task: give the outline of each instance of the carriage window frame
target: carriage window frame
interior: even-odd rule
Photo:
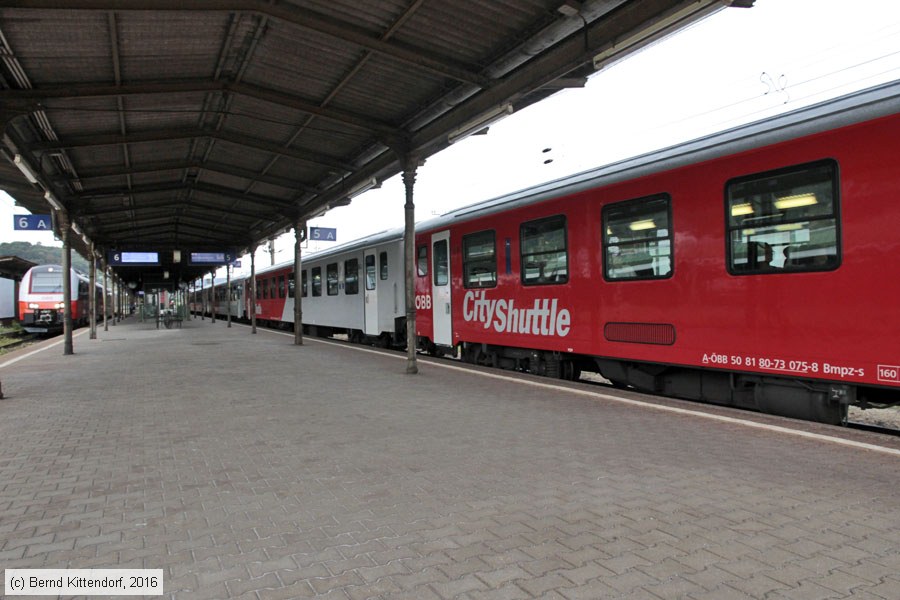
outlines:
[[[304,269],[303,268],[301,278],[301,297],[308,297],[308,291],[309,285],[308,281],[309,277],[308,274],[308,270]]]
[[[445,238],[433,241],[432,245],[433,279],[433,285],[440,287],[449,285],[450,281],[450,256],[449,239]],[[441,248],[440,253],[437,248]]]
[[[563,213],[521,223],[519,229],[520,276],[522,284],[527,286],[546,285],[562,285],[568,283],[569,279],[568,235],[567,218]],[[562,247],[547,249],[535,252],[526,252],[526,228],[537,228],[554,222],[559,222],[559,226],[553,230],[543,232],[541,237],[550,237],[546,234],[562,230]],[[552,254],[564,256],[565,274],[556,273],[551,276],[540,276],[536,278],[529,278],[525,267],[533,257]]]
[[[295,298],[295,276],[294,272],[287,273],[287,298]]]
[[[724,188],[726,267],[729,274],[736,276],[786,274],[833,271],[842,265],[840,175],[839,165],[836,160],[829,158],[821,160],[745,175],[728,180]],[[747,197],[734,194],[743,186],[761,185],[767,181],[771,205],[784,212],[762,214],[751,228],[749,221],[751,217],[739,218],[761,207],[760,200],[747,202]],[[824,232],[827,237],[829,229],[833,229],[833,238],[824,240],[831,246],[817,246],[811,241],[815,234]],[[816,194],[828,190],[827,202],[819,202]],[[746,257],[746,267],[736,265],[737,256]],[[792,206],[777,206],[778,201],[792,201]],[[822,248],[833,251],[824,254],[814,252]],[[824,173],[818,180],[814,178],[817,172]],[[801,181],[804,175],[811,177],[808,181]],[[804,198],[810,195],[813,203]]]
[[[420,277],[428,277],[428,244],[417,246],[417,257],[416,261],[417,275]]]
[[[675,257],[672,206],[672,198],[667,192],[611,203],[604,206],[601,211],[603,270],[603,279],[609,282],[641,281],[667,279],[673,277]],[[629,265],[623,265],[631,270],[614,272],[614,262],[611,255],[621,256],[623,247],[627,251],[637,250],[651,261],[649,268],[634,269]],[[631,238],[622,239],[614,235],[614,226],[618,231],[624,224],[630,231],[655,231],[656,235],[636,235]],[[651,219],[660,212],[658,206],[661,202],[665,207],[665,225],[661,226]],[[660,269],[656,272],[657,267],[667,263],[667,270]],[[635,228],[638,223],[641,227],[649,225],[643,229]],[[622,220],[613,220],[617,216]],[[666,248],[666,253],[659,252]]]
[[[312,297],[322,297],[322,266],[312,267],[311,280],[311,287]]]
[[[278,298],[285,298],[286,296],[285,275],[278,275]]]
[[[359,262],[358,258],[352,258],[344,261],[344,266],[345,280],[344,291],[345,295],[355,295],[359,293]]]
[[[364,258],[365,284],[365,289],[369,291],[375,290],[377,278],[376,273],[376,259],[374,254],[366,254]]]
[[[339,277],[338,262],[326,264],[326,292],[328,296],[336,296],[339,292]]]
[[[484,230],[462,236],[463,270],[463,280],[464,288],[471,289],[478,289],[493,288],[497,286],[498,276],[496,238],[496,230]],[[471,252],[474,248],[484,245],[489,237],[491,250],[489,256],[472,257]],[[478,273],[479,279],[475,280],[473,273],[479,269],[486,269]],[[489,279],[481,282],[480,277],[485,274],[490,275]]]
[[[388,280],[389,276],[389,270],[388,255],[387,251],[381,251],[379,254],[379,276],[380,280],[384,281]]]

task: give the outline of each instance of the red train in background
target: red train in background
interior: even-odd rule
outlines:
[[[617,385],[831,423],[844,422],[849,404],[880,406],[900,402],[900,207],[900,84],[891,84],[455,211],[417,227],[416,327],[421,347],[434,353],[457,348],[466,361],[573,379],[582,371],[597,371]]]
[[[61,265],[38,265],[28,270],[24,276],[20,285],[18,301],[22,327],[28,332],[47,334],[57,333],[63,331],[64,295],[64,285],[67,281],[70,288],[72,322],[75,327],[87,324],[90,318],[90,281],[88,277],[71,268],[67,278]],[[94,293],[97,300],[97,315],[102,319],[102,303],[103,293],[101,285],[95,285]]]

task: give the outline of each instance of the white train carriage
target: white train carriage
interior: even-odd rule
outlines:
[[[405,341],[405,309],[402,228],[376,234],[329,249],[309,254],[303,257],[300,289],[304,328],[312,335],[346,334],[353,340],[377,340],[385,346]],[[256,275],[257,291],[252,308],[256,313],[257,319],[278,326],[288,326],[294,323],[295,285],[292,261],[261,269]],[[248,278],[244,296],[250,298]],[[248,315],[251,308],[248,301]]]

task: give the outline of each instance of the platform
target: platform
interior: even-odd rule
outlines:
[[[668,401],[645,406],[637,393],[619,400],[584,386],[556,390],[534,378],[464,372],[423,359],[418,376],[405,376],[403,357],[313,340],[296,348],[291,336],[206,320],[185,320],[181,329],[160,329],[132,318],[90,340],[82,329],[75,339],[75,356],[63,356],[61,346],[0,357],[0,378],[6,398],[0,402],[0,568],[162,568],[167,598],[490,599],[637,599],[846,598],[895,600],[900,594],[900,452],[830,441],[828,427],[793,428],[790,421],[757,415],[754,428],[740,423],[741,413],[719,410],[702,417],[691,404]]]

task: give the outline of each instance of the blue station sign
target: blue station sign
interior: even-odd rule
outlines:
[[[25,230],[48,231],[52,231],[52,223],[50,215],[35,214],[31,215],[14,215],[14,230]]]
[[[336,228],[314,227],[310,227],[309,239],[316,241],[336,241]]]
[[[109,264],[115,266],[156,266],[160,265],[159,252],[133,251],[118,251],[114,250],[109,252],[108,257]]]
[[[232,250],[226,250],[224,251],[202,252],[191,252],[189,256],[189,263],[193,265],[224,265],[232,263],[235,259],[235,252]]]

